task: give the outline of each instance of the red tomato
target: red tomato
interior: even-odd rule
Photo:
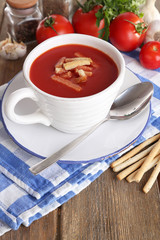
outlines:
[[[48,17],[44,18],[39,24],[37,28],[36,35],[37,42],[40,43],[49,38],[54,37],[54,36],[63,34],[74,33],[74,30],[72,25],[69,21],[68,19],[61,15],[53,14]]]
[[[139,59],[140,59],[140,63],[141,63],[143,67],[150,69],[156,69],[160,67],[160,42],[156,41],[152,41],[150,42],[149,42],[144,45],[143,46],[140,52]]]
[[[123,51],[128,52],[133,50],[140,46],[143,43],[145,35],[146,27],[143,20],[140,18],[135,14],[131,12],[126,12],[119,15],[114,19],[112,21],[110,25],[110,33],[109,38],[112,44],[121,51]],[[140,27],[141,32],[139,34],[139,31],[135,29],[138,28]]]
[[[104,26],[104,19],[101,20],[100,23],[99,27],[97,27],[96,22],[97,19],[95,15],[97,12],[101,7],[102,6],[95,6],[91,11],[87,12],[83,12],[82,8],[80,8],[76,11],[74,15],[73,14],[72,22],[75,32],[83,34],[91,35],[96,37],[100,36],[99,35],[98,31],[101,30]]]

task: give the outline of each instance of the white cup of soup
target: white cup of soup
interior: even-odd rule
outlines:
[[[12,93],[7,100],[5,107],[6,114],[9,119],[20,124],[35,124],[40,123],[47,126],[51,126],[61,131],[68,133],[76,133],[85,131],[102,120],[106,117],[117,95],[124,80],[125,66],[123,57],[117,49],[109,43],[101,39],[87,35],[77,34],[67,34],[51,38],[41,43],[30,52],[25,61],[23,66],[23,70],[26,86],[25,88],[19,89]],[[15,112],[15,108],[18,102],[25,98],[30,98],[37,103],[39,110],[28,115],[19,115]]]

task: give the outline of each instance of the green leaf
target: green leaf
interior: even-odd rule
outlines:
[[[103,9],[99,9],[96,14],[95,14],[97,19],[96,22],[97,27],[99,27],[100,23],[100,21],[104,18]]]

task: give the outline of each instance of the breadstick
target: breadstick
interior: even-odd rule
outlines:
[[[76,57],[74,58],[65,58],[65,63],[77,60],[87,60],[91,62],[92,62],[91,58],[85,57]]]
[[[144,193],[146,193],[150,190],[157,178],[160,171],[160,159],[157,163],[157,164],[151,175],[149,179],[145,185],[143,189]]]
[[[71,81],[61,77],[59,76],[53,75],[51,76],[52,80],[55,80],[53,81],[58,82],[68,87],[73,89],[78,92],[82,90],[82,88],[77,84],[71,82]]]
[[[80,60],[76,60],[69,62],[63,64],[64,69],[66,70],[70,70],[76,68],[77,66],[90,65],[90,64],[92,61],[92,60],[88,58],[89,59]]]
[[[133,182],[134,180],[134,178],[138,170],[138,168],[136,171],[131,173],[126,179],[129,183]]]
[[[111,166],[112,168],[116,166],[121,163],[122,163],[133,156],[139,152],[145,147],[158,140],[160,136],[160,133],[148,139],[136,147],[132,150],[127,153],[111,164]]]
[[[85,57],[82,53],[78,52],[76,52],[74,53],[75,57]]]
[[[117,175],[117,178],[120,180],[124,179],[124,178],[137,169],[141,166],[145,159],[145,157],[141,159],[137,162],[124,170]]]
[[[56,67],[55,70],[56,75],[57,74],[61,74],[66,72],[66,70],[64,68],[60,67]]]
[[[89,72],[93,70],[93,67],[84,65],[83,66],[79,66],[75,69],[83,69],[84,71],[88,71]]]
[[[160,139],[159,139],[149,154],[142,165],[138,171],[135,176],[135,180],[136,182],[140,182],[140,181],[144,174],[148,166],[152,161],[153,159],[157,154],[160,148]]]
[[[158,160],[159,160],[160,155],[157,155],[152,161],[148,167],[147,166],[146,172],[152,168],[156,165]],[[137,169],[136,171],[129,175],[126,179],[128,182],[133,182],[134,180],[134,178],[136,174],[138,171]]]
[[[130,158],[124,162],[120,164],[113,168],[113,171],[116,172],[120,171],[125,168],[136,162],[144,157],[148,154],[149,154],[149,153],[153,147],[154,147],[155,143],[153,145],[144,150],[138,154],[131,158]]]
[[[59,68],[62,67],[62,66],[64,62],[66,57],[61,57],[63,58],[60,58],[58,62],[55,64],[55,68]]]

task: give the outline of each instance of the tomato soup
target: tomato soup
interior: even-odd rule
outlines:
[[[92,47],[85,46],[76,44],[70,45],[65,45],[53,48],[49,50],[41,55],[32,63],[30,71],[30,78],[34,85],[43,91],[49,94],[56,96],[70,98],[86,97],[97,93],[105,89],[113,83],[116,79],[118,75],[118,70],[116,65],[110,57],[104,53]],[[70,59],[75,59],[76,53],[80,53],[83,59],[90,59],[91,65],[89,66],[85,66],[86,70],[84,71],[84,69],[80,71],[76,69],[78,72],[79,76],[75,77],[76,72],[74,69],[74,77],[73,74],[73,69],[67,71],[67,80],[66,77],[66,72],[59,76],[59,73],[56,74],[55,67],[59,61],[63,58]],[[79,75],[85,73],[88,78],[83,81],[78,82],[77,79],[83,78]],[[78,86],[77,89],[70,87],[70,82],[73,86]],[[67,83],[68,84],[63,84],[63,79],[65,83],[65,78]],[[55,80],[58,79],[58,81]]]

